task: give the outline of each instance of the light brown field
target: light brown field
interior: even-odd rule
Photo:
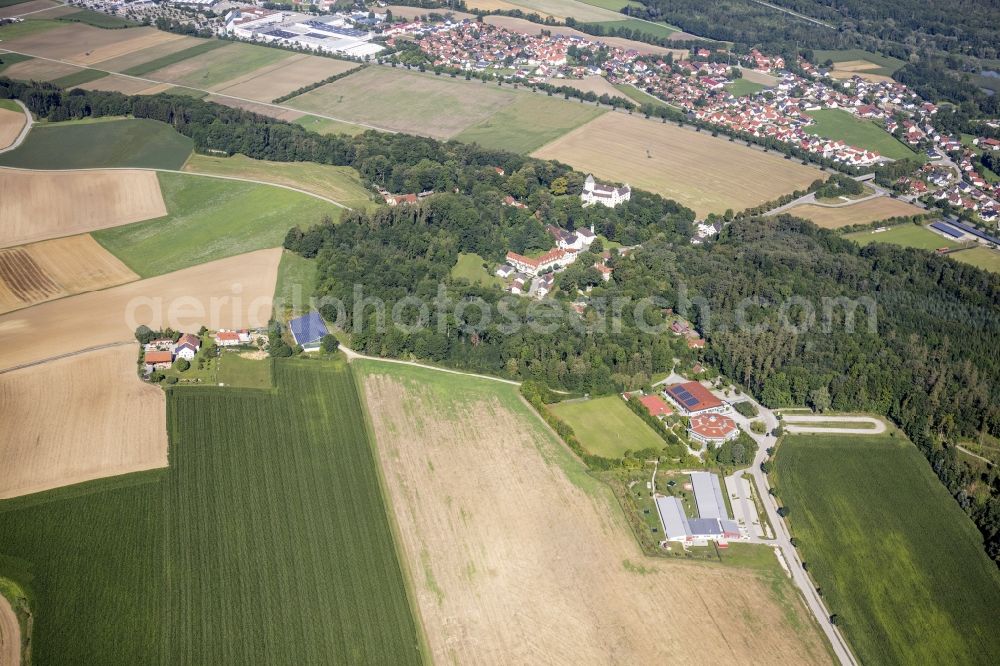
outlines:
[[[484,11],[505,10],[503,11],[517,10],[524,11],[524,7],[519,6],[502,0],[467,0],[466,6],[471,9],[479,9]]]
[[[838,70],[849,71],[862,71],[876,69],[880,67],[878,64],[865,60],[852,60],[834,63],[834,68]]]
[[[779,81],[779,79],[773,75],[748,68],[741,68],[743,78],[749,81],[771,87],[775,86]]]
[[[820,171],[772,153],[767,153],[700,132],[621,113],[607,113],[557,139],[534,153],[534,157],[559,160],[598,177],[631,184],[677,201],[693,209],[701,217],[711,212],[722,213],[727,209],[738,211],[776,198],[780,195],[805,187],[823,175]]]
[[[266,104],[240,100],[218,95],[209,95],[204,98],[207,101],[216,103],[233,108],[238,108],[281,120],[285,120],[291,122],[307,114],[303,112],[280,108]]]
[[[103,61],[166,42],[184,39],[179,35],[163,32],[150,27],[118,29],[102,29],[83,24],[74,23],[21,37],[4,42],[4,48],[35,55],[88,65]]]
[[[155,172],[134,170],[116,170],[76,172],[42,171],[24,171],[0,168],[0,206],[5,224],[0,225],[0,247],[15,245],[77,234],[163,216],[167,213]]]
[[[71,295],[118,285],[140,279],[128,267],[97,243],[88,233],[9,248],[0,248],[0,314],[46,301]]]
[[[158,330],[168,325],[176,330],[197,330],[202,324],[214,328],[239,328],[265,326],[270,316],[281,248],[274,248],[231,257],[160,276],[41,304],[0,316],[0,338],[4,343],[0,363],[0,370],[7,369],[102,345],[132,340],[135,328],[141,323]]]
[[[20,134],[25,124],[26,120],[24,113],[20,111],[15,111],[0,108],[0,149],[6,148],[12,144]]]
[[[203,40],[195,37],[184,36],[173,40],[161,42],[146,48],[142,48],[123,55],[109,58],[95,63],[96,67],[103,70],[115,72],[121,72],[132,67],[149,62],[155,59],[181,51],[203,42]]]
[[[393,5],[390,5],[385,8],[390,10],[395,18],[402,18],[407,20],[411,20],[416,17],[421,16],[425,16],[434,11],[418,7]],[[475,19],[475,15],[464,12],[457,11],[451,12],[456,20],[469,19]],[[442,13],[439,9],[437,13]]]
[[[173,86],[167,83],[159,84],[151,84],[147,81],[112,74],[96,80],[82,84],[78,87],[90,90],[112,91],[130,95],[135,94],[155,94]]]
[[[432,660],[437,663],[513,664],[830,663],[821,639],[788,582],[745,569],[653,560],[642,555],[613,496],[526,409],[516,411],[509,405],[519,400],[515,388],[461,378],[462,390],[421,381],[386,364],[371,363],[362,381],[385,481],[397,523],[404,559],[427,635]],[[778,602],[772,589],[774,584],[787,595]]]
[[[555,86],[567,86],[575,88],[583,92],[592,92],[598,95],[607,94],[612,97],[616,96],[623,97],[623,93],[613,86],[605,77],[599,76],[590,76],[583,79],[549,78],[544,81]]]
[[[217,92],[238,97],[267,102],[305,86],[357,67],[356,63],[309,55],[296,55],[268,67],[262,68],[241,77],[214,87]]]
[[[4,75],[14,79],[48,81],[77,72],[81,69],[73,65],[35,58],[30,60],[18,62],[11,65],[4,70]]]
[[[808,219],[824,228],[834,229],[856,224],[865,224],[895,217],[925,214],[925,210],[913,205],[887,197],[878,197],[847,206],[837,207],[827,207],[809,204],[795,206],[786,211],[788,214]]]
[[[830,72],[831,77],[838,80],[846,80],[856,76],[871,82],[891,82],[894,80],[891,77],[882,75],[869,73],[861,71],[845,71],[837,69]]]
[[[9,602],[4,596],[0,595],[0,666],[19,666],[21,647],[20,627],[15,613]]]
[[[549,30],[554,35],[574,36],[593,41],[599,40],[609,45],[625,49],[632,49],[643,54],[663,54],[671,50],[667,48],[622,38],[606,36],[598,37],[564,26],[545,26],[523,19],[505,16],[495,15],[484,17],[484,23],[499,26],[511,31],[529,35],[538,35],[541,30]],[[676,39],[676,35],[681,33],[671,34],[671,39]]]
[[[33,17],[40,18],[50,18],[49,12],[34,14],[34,12],[63,6],[52,0],[29,0],[29,2],[25,2],[1,8],[0,9],[0,18],[7,18],[33,13]]]
[[[94,351],[53,361],[37,366],[0,374],[0,412],[18,417],[0,420],[0,456],[5,463],[0,469],[0,500],[95,479],[168,466],[165,395],[161,388],[142,383],[136,375],[137,344]]]

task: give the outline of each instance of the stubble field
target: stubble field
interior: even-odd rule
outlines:
[[[530,664],[723,662],[828,663],[829,655],[786,579],[748,570],[652,560],[641,555],[608,488],[585,473],[582,464],[548,432],[511,385],[380,362],[356,362],[405,556],[435,663]]]
[[[89,235],[78,235],[7,248],[0,248],[0,314],[46,301],[84,292],[111,287],[138,279],[137,275],[102,247]]]
[[[795,206],[785,212],[791,215],[811,220],[822,228],[835,229],[856,224],[864,224],[896,217],[909,216],[925,214],[925,210],[911,204],[888,197],[881,197],[850,205],[833,208],[808,204]]]
[[[272,67],[259,69],[232,80],[220,84],[213,89],[226,95],[267,102],[305,86],[357,67],[357,63],[310,55],[297,54],[278,62]]]
[[[161,276],[41,304],[0,316],[0,334],[4,341],[4,353],[0,361],[0,370],[7,369],[102,345],[133,340],[134,330],[138,324],[145,324],[156,330],[168,325],[178,330],[195,331],[203,324],[213,328],[237,328],[266,326],[271,313],[273,296],[281,250],[276,248],[219,260]]]
[[[0,419],[0,456],[5,462],[0,468],[0,500],[95,479],[167,466],[166,408],[163,390],[139,380],[136,374],[137,345],[125,345],[56,360],[37,366],[0,374],[0,412],[18,417]]]
[[[0,247],[89,232],[93,230],[164,216],[167,212],[155,173],[142,171],[37,172],[0,169],[0,199],[3,203],[4,223],[0,228]]]
[[[677,201],[695,210],[699,216],[755,206],[797,189],[803,189],[823,175],[819,170],[782,157],[775,153],[767,153],[702,132],[619,113],[607,113],[535,151],[533,157],[558,160],[601,178],[627,183]]]
[[[181,35],[158,31],[150,27],[119,29],[103,29],[81,24],[68,23],[62,25],[5,40],[3,48],[59,60],[64,60],[77,65],[91,65],[123,56],[130,53],[162,44],[184,39]]]
[[[236,78],[272,66],[291,57],[292,53],[288,51],[241,43],[233,43],[147,73],[146,77],[155,80],[200,89],[216,90]]]
[[[5,107],[0,107],[0,149],[6,148],[12,144],[16,140],[23,128],[25,123],[25,116],[18,106],[16,111]]]

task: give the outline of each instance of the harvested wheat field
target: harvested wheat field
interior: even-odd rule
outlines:
[[[789,582],[781,574],[717,565],[655,560],[642,555],[609,488],[585,472],[582,464],[549,432],[512,385],[383,362],[355,361],[375,436],[385,484],[396,519],[403,554],[427,636],[432,661],[442,663],[508,664],[829,663],[828,651]]]
[[[310,55],[296,55],[268,67],[262,68],[238,78],[213,87],[217,92],[236,97],[267,102],[292,92],[302,87],[312,84],[357,67],[357,63]]]
[[[239,255],[151,278],[41,304],[0,316],[0,337],[5,343],[0,360],[0,371],[103,345],[132,340],[135,328],[142,323],[156,330],[168,326],[177,330],[193,331],[204,325],[214,329],[266,326],[272,310],[272,302],[281,250],[276,248]]]
[[[0,248],[0,314],[46,301],[84,292],[107,288],[140,279],[126,265],[102,247],[88,234],[50,240],[9,248]]]
[[[136,372],[137,343],[84,353],[36,366],[0,374],[0,413],[17,414],[19,418],[0,421],[0,457],[6,462],[0,469],[0,500],[99,478],[167,466],[167,446],[165,397],[161,388],[140,382]]]
[[[194,37],[184,36],[177,39],[160,42],[148,47],[132,51],[126,54],[113,57],[94,63],[95,66],[102,70],[114,72],[122,72],[129,69],[204,43],[205,40]]]
[[[155,172],[135,170],[105,170],[71,172],[0,169],[0,209],[5,223],[0,228],[0,247],[83,233],[163,216],[167,214]]]
[[[0,594],[0,666],[17,666],[20,662],[21,643],[20,628],[17,617],[9,602],[4,596]]]
[[[14,143],[24,127],[26,118],[23,112],[0,108],[0,149],[4,149]]]
[[[158,84],[152,84],[148,81],[112,74],[93,81],[87,82],[77,86],[84,89],[117,92],[129,95],[140,94],[156,94],[174,86],[168,83]]]
[[[164,32],[149,27],[118,29],[102,29],[87,25],[74,23],[31,34],[4,42],[4,48],[33,55],[63,60],[78,64],[93,64],[166,42],[183,39],[181,35]]]
[[[847,206],[832,207],[809,204],[798,205],[786,210],[788,214],[811,220],[820,227],[834,229],[856,224],[864,224],[896,217],[926,214],[926,210],[910,204],[887,197],[878,197]]]
[[[776,153],[768,153],[688,128],[619,113],[606,113],[555,140],[533,153],[534,157],[557,160],[601,178],[627,183],[677,201],[695,210],[699,217],[731,209],[737,211],[766,202],[797,189],[803,189],[823,175],[819,170],[782,157]]]
[[[857,76],[867,81],[878,83],[879,82],[893,82],[892,77],[883,75],[870,73],[862,71],[850,71],[834,70],[829,73],[831,77],[838,80],[846,80],[851,78]]]
[[[13,79],[44,81],[48,81],[79,72],[80,68],[73,65],[47,60],[35,58],[15,63],[5,69],[3,75]]]
[[[31,13],[32,14],[40,13],[46,10],[52,9],[63,6],[52,0],[29,0],[26,2],[21,2],[11,5],[4,4],[0,9],[0,19],[18,16]],[[51,16],[46,12],[43,18],[51,18]],[[39,15],[34,18],[41,18]]]
[[[624,97],[623,93],[608,81],[605,77],[599,76],[589,76],[582,79],[557,78],[553,77],[545,79],[545,83],[556,86],[568,86],[584,92],[592,92],[599,96],[603,94],[606,94],[612,97]]]

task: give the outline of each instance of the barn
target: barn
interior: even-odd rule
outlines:
[[[315,351],[319,349],[321,339],[329,333],[324,321],[320,314],[315,311],[289,321],[289,328],[296,344],[300,346],[306,351]]]

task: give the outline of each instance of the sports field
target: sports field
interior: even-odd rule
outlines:
[[[16,247],[0,248],[0,314],[46,301],[88,291],[110,287],[135,280],[139,277],[98,244],[90,235],[85,234],[43,241]]]
[[[644,558],[610,489],[592,476],[519,396],[517,387],[494,381],[381,362],[355,361],[373,431],[409,575],[414,585],[434,663],[510,664],[669,663],[829,663],[829,656],[792,587],[772,559],[770,568],[754,570]]]
[[[151,79],[199,89],[213,90],[225,83],[249,73],[275,64],[293,55],[289,51],[242,43],[232,43],[146,73],[146,77]]]
[[[929,250],[935,250],[941,248],[957,248],[962,244],[931,231],[923,225],[902,224],[880,232],[863,231],[849,234],[845,236],[863,245],[874,242],[879,242],[899,245]]]
[[[56,171],[35,172],[0,169],[0,199],[3,203],[3,223],[0,227],[0,247],[89,232],[94,230],[163,216],[167,212],[155,173],[127,170],[113,171],[60,172]],[[75,159],[71,154],[66,160]],[[6,155],[18,153],[19,149]]]
[[[0,573],[30,589],[33,615],[32,663],[211,664],[296,664],[319,663],[419,664],[418,631],[410,611],[360,403],[351,373],[343,366],[321,361],[286,361],[275,365],[276,391],[206,387],[176,387],[166,395],[171,467],[0,503]]]
[[[150,277],[260,249],[280,246],[289,229],[297,223],[307,227],[318,223],[326,216],[337,220],[342,209],[306,194],[264,185],[184,174],[157,173],[167,210],[165,217],[102,230],[93,235],[99,243],[142,277]]]
[[[814,222],[820,227],[834,229],[856,224],[864,224],[896,217],[920,215],[926,214],[926,210],[905,202],[887,197],[880,197],[845,206],[829,207],[810,204],[797,205],[787,210],[788,214],[808,219]]]
[[[627,183],[677,201],[695,210],[700,217],[712,212],[722,213],[727,209],[738,211],[776,198],[797,189],[803,189],[823,174],[818,170],[774,153],[766,153],[710,134],[625,114],[609,112],[559,138],[533,153],[535,157],[558,160],[601,178]]]
[[[362,184],[358,172],[352,168],[306,162],[276,162],[252,159],[242,155],[223,157],[192,154],[183,169],[195,173],[241,177],[295,187],[334,200],[351,208],[361,208],[373,204],[372,195]]]
[[[970,264],[991,272],[1000,273],[1000,251],[985,247],[980,246],[949,255],[954,259],[961,262]]]
[[[918,159],[919,156],[882,128],[870,121],[857,118],[845,111],[838,109],[823,109],[806,113],[817,122],[804,128],[807,133],[834,140],[841,140],[851,146],[877,152],[881,155],[893,159]]]
[[[273,295],[281,251],[275,248],[219,260],[161,276],[39,304],[32,307],[0,315],[0,327],[4,340],[4,352],[0,357],[0,370],[112,343],[133,341],[135,327],[142,323],[156,330],[169,326],[176,330],[197,331],[203,324],[213,329],[225,328],[234,329],[266,326],[271,313]]]
[[[66,169],[112,167],[134,167],[168,169],[180,169],[192,151],[193,141],[177,132],[168,124],[148,119],[118,119],[99,122],[70,122],[36,125],[23,143],[16,150],[0,155],[0,165],[34,169]]]
[[[659,450],[665,446],[663,439],[659,436],[628,407],[620,396],[614,395],[590,400],[561,402],[550,406],[550,410],[571,427],[582,445],[592,454],[614,459],[621,458],[628,450],[635,451],[652,448]]]
[[[802,435],[787,437],[777,454],[775,478],[781,502],[789,508],[789,523],[800,544],[800,551],[830,610],[840,618],[840,627],[861,663],[943,663],[990,664],[1000,649],[996,620],[1000,615],[1000,573],[983,551],[981,535],[938,480],[919,451],[904,438],[883,436]]]
[[[167,466],[167,441],[164,393],[159,388],[140,381],[136,374],[137,345],[126,345],[92,352],[48,362],[38,366],[0,374],[0,412],[18,417],[0,419],[0,456],[5,462],[0,468],[0,500],[95,479]]]

